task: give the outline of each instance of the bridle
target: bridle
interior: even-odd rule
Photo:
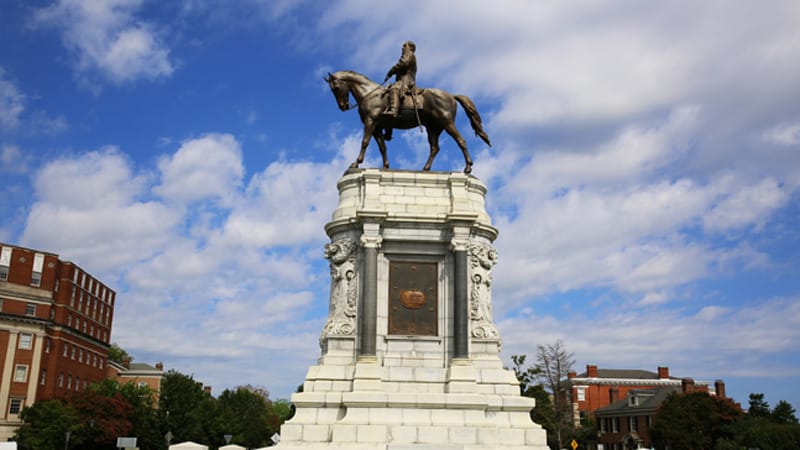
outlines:
[[[365,101],[375,94],[375,93],[385,86],[383,86],[386,82],[385,80],[384,83],[379,85],[378,86],[374,88],[362,97],[361,102]],[[346,106],[346,109],[343,109],[343,111],[348,111],[352,109],[357,107],[359,104],[358,102],[354,104],[350,104],[349,99],[349,95],[348,96],[348,102]]]

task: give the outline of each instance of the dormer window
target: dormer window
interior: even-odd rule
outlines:
[[[629,406],[638,406],[639,404],[639,400],[637,396],[636,395],[633,395],[629,396]]]

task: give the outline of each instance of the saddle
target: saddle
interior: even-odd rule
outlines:
[[[413,87],[413,90],[401,91],[399,109],[402,110],[407,109],[412,110],[416,109],[420,110],[424,109],[424,105],[423,96],[424,88]],[[387,89],[382,95],[384,102],[388,104],[388,98],[389,90]]]

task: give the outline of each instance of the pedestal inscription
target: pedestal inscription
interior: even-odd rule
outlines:
[[[437,322],[438,317],[437,310],[438,301],[437,276],[437,263],[396,261],[390,262],[388,331],[390,335],[411,335],[434,336],[438,335]]]

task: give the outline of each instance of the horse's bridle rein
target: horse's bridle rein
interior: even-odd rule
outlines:
[[[380,89],[383,88],[383,84],[381,84],[376,87],[363,96],[361,101],[363,102],[365,101],[373,95]],[[358,102],[354,104],[351,105],[348,100],[347,108],[343,111],[348,111],[358,106],[359,104]]]

